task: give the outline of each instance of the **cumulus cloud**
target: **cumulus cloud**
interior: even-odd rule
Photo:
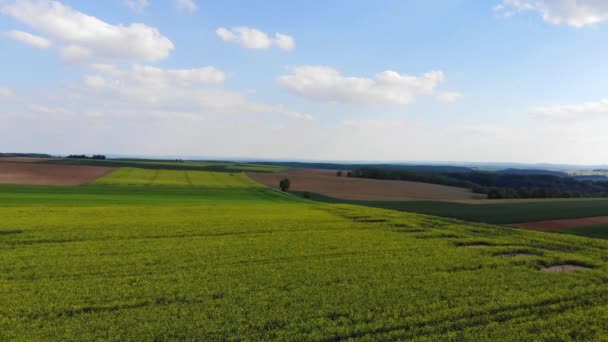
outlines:
[[[13,91],[11,89],[7,88],[0,88],[0,97],[11,97],[13,95]]]
[[[608,20],[608,1],[602,0],[504,0],[494,7],[495,11],[501,12],[508,16],[510,16],[518,12],[527,11],[534,11],[539,13],[545,21],[556,25],[565,24],[574,27],[581,27],[599,23]]]
[[[100,102],[99,108],[106,107],[112,107],[111,113],[134,113],[170,117],[199,118],[206,115],[225,114],[268,114],[284,116],[288,118],[308,120],[313,119],[310,115],[289,110],[285,107],[258,103],[248,99],[238,92],[207,88],[206,85],[223,83],[225,79],[225,73],[213,67],[205,67],[192,69],[170,70],[141,65],[134,65],[131,69],[123,70],[112,65],[98,64],[92,67],[98,73],[86,75],[83,79],[83,87],[78,87],[81,95],[93,102]]]
[[[536,107],[530,109],[529,112],[532,116],[544,119],[555,120],[574,120],[578,121],[596,119],[608,119],[608,98],[593,102],[586,102],[578,104],[571,104]]]
[[[276,46],[281,49],[287,51],[296,49],[295,41],[293,37],[280,33],[276,33],[274,37],[271,37],[266,33],[258,29],[246,27],[237,27],[229,29],[221,27],[216,30],[217,35],[223,40],[227,42],[235,42],[248,49],[267,49]]]
[[[313,99],[336,103],[382,105],[404,105],[413,102],[419,94],[432,94],[436,88],[444,79],[443,71],[432,71],[419,76],[411,76],[391,71],[384,71],[371,78],[349,77],[341,75],[338,70],[323,66],[301,66],[293,69],[291,75],[286,75],[279,78],[279,84],[290,91],[301,96]]]
[[[3,34],[8,37],[23,43],[37,48],[44,49],[48,48],[52,45],[51,41],[45,38],[26,32],[15,30],[11,30],[13,31],[8,31]]]
[[[74,62],[107,61],[157,61],[167,58],[174,47],[172,42],[155,28],[139,23],[127,25],[112,25],[94,17],[75,10],[57,1],[39,0],[20,0],[0,7],[2,13],[9,15],[49,37],[55,42],[61,45],[61,55],[65,60]]]
[[[182,11],[193,12],[197,11],[198,7],[194,0],[176,0],[176,3],[178,10]]]

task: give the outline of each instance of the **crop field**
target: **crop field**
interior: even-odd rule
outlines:
[[[326,203],[343,204],[351,204],[438,216],[476,222],[511,225],[521,223],[551,220],[576,219],[601,216],[608,216],[608,199],[582,199],[564,200],[558,199],[554,201],[550,200],[535,201],[523,200],[505,200],[501,201],[479,200],[475,202],[488,202],[488,204],[472,204],[449,201],[364,201],[344,200],[309,192],[306,196],[313,200]],[[293,191],[295,195],[303,197],[304,193],[300,191]]]
[[[214,172],[202,171],[155,170],[134,168],[119,168],[110,174],[96,180],[93,184],[102,185],[140,185],[163,186],[187,186],[221,188],[250,188],[263,186],[251,180],[242,173]]]
[[[347,200],[394,201],[419,200],[470,200],[475,197],[483,195],[474,194],[468,189],[426,183],[402,181],[382,180],[346,177],[336,177],[336,170],[290,169],[286,171],[271,173],[263,173],[247,172],[250,177],[261,183],[277,188],[281,179],[288,177],[291,181],[291,190],[296,191],[305,191]]]
[[[40,160],[46,164],[77,165],[104,166],[109,167],[126,167],[150,169],[204,171],[227,172],[238,172],[247,171],[264,173],[279,172],[286,170],[286,168],[278,166],[252,164],[248,163],[240,163],[213,161],[182,161],[160,160],[132,159],[108,159],[106,160],[59,158]]]
[[[608,239],[608,224],[594,224],[596,225],[582,226],[571,228],[567,228],[558,230],[559,232],[577,235],[581,236],[585,236],[597,238]]]
[[[320,203],[300,199],[264,187],[238,188],[213,188],[94,184],[76,187],[0,186],[0,315],[0,340],[315,340],[320,341],[390,339],[437,340],[541,340],[598,339],[608,334],[608,266],[605,252],[608,241],[560,234],[548,234],[353,205]],[[578,270],[571,272],[552,272],[556,270]]]

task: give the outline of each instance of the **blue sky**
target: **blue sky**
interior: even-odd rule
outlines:
[[[608,164],[602,150],[608,140],[602,129],[608,124],[608,44],[608,3],[601,0],[505,0],[479,1],[451,0],[407,1],[282,1],[126,0],[86,1],[0,0],[0,150],[14,152],[86,153],[326,160],[535,162]]]

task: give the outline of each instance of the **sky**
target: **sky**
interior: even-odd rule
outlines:
[[[0,152],[41,152],[55,154],[94,153],[151,156],[272,159],[333,161],[450,162],[502,162],[592,164],[608,164],[608,62],[608,0],[331,0],[327,1],[229,0],[112,0],[96,1],[0,0]]]

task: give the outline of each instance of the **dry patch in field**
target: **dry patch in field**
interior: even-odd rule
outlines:
[[[558,231],[571,228],[587,227],[595,225],[604,224],[608,224],[608,216],[602,216],[600,217],[592,217],[573,219],[552,220],[548,221],[542,221],[514,224],[510,226],[514,227],[542,231]]]
[[[565,264],[563,265],[556,265],[543,268],[542,270],[546,272],[556,273],[557,272],[570,272],[584,270],[588,270],[592,268],[577,265],[569,264]]]
[[[29,163],[27,162],[0,162],[0,184],[21,184],[44,185],[78,185],[90,182],[113,171],[114,168],[105,167],[87,166],[57,165]]]
[[[412,200],[464,200],[471,199],[478,195],[474,194],[468,189],[416,182],[366,179],[359,178],[341,177],[336,176],[337,170],[291,169],[285,172],[277,173],[247,173],[252,179],[269,186],[277,188],[281,179],[288,177],[291,181],[291,190],[298,191],[307,191],[341,199],[356,200],[397,201]]]

